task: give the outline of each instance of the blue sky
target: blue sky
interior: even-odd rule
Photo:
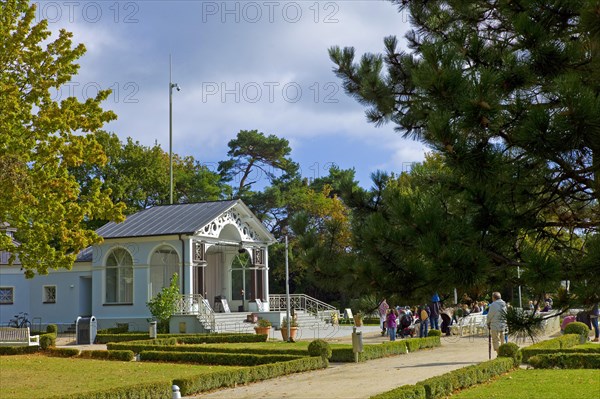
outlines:
[[[357,54],[383,51],[383,37],[390,35],[403,36],[408,26],[406,15],[400,14],[395,6],[386,1],[133,1],[38,1],[38,18],[47,18],[53,31],[63,28],[74,33],[74,41],[84,43],[88,51],[80,61],[80,73],[55,96],[60,99],[73,94],[83,99],[94,95],[98,88],[112,88],[114,93],[104,104],[104,108],[114,110],[119,118],[104,127],[122,138],[131,137],[145,145],[159,144],[168,151],[169,53],[172,58],[173,81],[181,86],[182,91],[173,93],[173,152],[183,155],[189,155],[215,169],[217,161],[226,159],[227,143],[241,130],[255,129],[289,139],[292,149],[292,158],[299,163],[304,177],[312,178],[326,175],[329,165],[335,164],[344,169],[354,167],[360,184],[366,187],[370,186],[370,174],[378,169],[393,172],[405,171],[412,162],[421,161],[426,150],[421,143],[403,139],[390,124],[377,128],[366,122],[363,107],[343,92],[340,81],[333,73],[327,50],[331,45],[354,46]]]

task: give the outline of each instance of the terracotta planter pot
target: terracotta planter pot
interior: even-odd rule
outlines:
[[[265,334],[268,336],[269,336],[271,327],[260,327],[257,326],[253,328],[256,330],[256,334]]]
[[[297,333],[298,327],[291,327],[289,333],[289,337],[293,340],[295,340]],[[287,341],[288,339],[288,327],[282,327],[281,330],[282,337],[283,341]]]

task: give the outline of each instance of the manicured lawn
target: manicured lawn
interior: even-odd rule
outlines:
[[[528,370],[520,369],[501,377],[493,382],[465,390],[452,396],[453,399],[532,399],[594,398],[600,398],[600,370]]]
[[[60,394],[81,393],[107,387],[120,387],[148,382],[167,381],[171,382],[173,379],[238,368],[219,366],[200,366],[185,364],[167,364],[144,362],[129,362],[47,357],[39,354],[34,355],[0,356],[0,398],[21,399],[40,399]]]

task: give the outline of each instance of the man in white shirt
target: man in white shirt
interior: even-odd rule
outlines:
[[[489,306],[489,310],[487,316],[487,325],[491,332],[492,345],[497,354],[499,347],[503,340],[505,329],[507,328],[505,317],[507,307],[505,302],[501,298],[501,294],[495,291],[492,295],[493,302]]]

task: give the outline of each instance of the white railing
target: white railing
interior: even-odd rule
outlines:
[[[205,328],[209,329],[211,332],[215,332],[216,323],[215,320],[214,312],[205,299],[201,294],[184,294],[177,300],[175,314],[178,315],[195,315]]]
[[[338,309],[324,302],[304,294],[290,294],[290,309],[307,311],[306,312],[322,319],[323,320],[331,320],[332,313],[339,314]],[[287,308],[287,300],[285,294],[271,294],[269,297],[269,306],[271,311],[285,311]]]

